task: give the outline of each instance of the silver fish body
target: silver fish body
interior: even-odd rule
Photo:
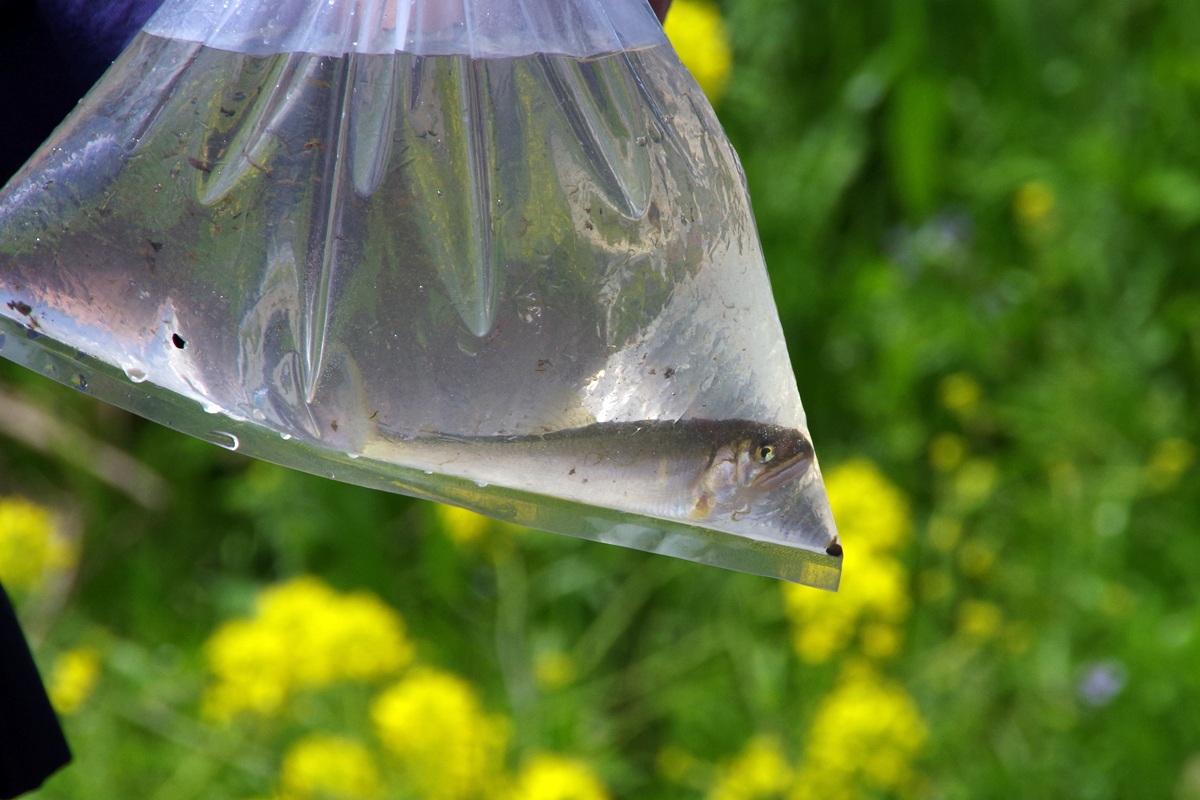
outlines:
[[[654,517],[682,521],[765,540],[784,541],[839,556],[841,552],[828,511],[811,442],[802,431],[745,420],[690,420],[603,422],[536,435],[464,436],[437,434],[406,436],[385,433],[366,447],[363,455],[420,469],[458,476],[471,480]]]

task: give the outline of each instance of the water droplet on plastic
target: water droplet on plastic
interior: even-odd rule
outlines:
[[[136,368],[125,369],[125,374],[130,381],[134,383],[139,383],[143,382],[147,379],[147,375],[143,370]]]
[[[73,380],[73,385],[81,391],[86,392],[88,388],[88,383],[85,376],[82,374],[77,374]]]
[[[256,420],[263,421],[266,419],[266,415],[259,409],[256,408],[252,410],[252,415]]]
[[[348,458],[353,459],[357,459],[361,456],[359,455],[360,454],[347,452],[346,454]]]
[[[432,470],[423,470],[424,475],[432,475],[434,474]]]
[[[211,430],[206,435],[206,440],[223,448],[232,451],[236,451],[240,444],[238,437],[233,434],[221,431]]]
[[[292,439],[292,435],[285,432],[281,432],[280,435],[282,439],[286,441]]]
[[[211,414],[219,414],[222,410],[219,405],[206,401],[202,401],[202,407],[205,412]]]
[[[488,485],[488,483],[484,481],[475,481],[476,486],[480,488],[486,488]]]

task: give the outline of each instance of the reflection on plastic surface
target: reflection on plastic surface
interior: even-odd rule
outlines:
[[[841,553],[784,344],[737,160],[707,105],[667,44],[585,58],[541,54],[503,59],[452,55],[250,55],[142,33],[57,133],[0,195],[0,313],[53,346],[85,353],[157,399],[146,408],[117,391],[97,395],[227,447],[327,475],[319,460],[336,461],[335,477],[455,502],[496,514],[496,498],[535,497],[553,511],[515,515],[541,527],[828,586]],[[733,556],[733,539],[776,548],[750,568]],[[796,578],[788,556],[826,566],[826,578]],[[632,523],[588,506],[639,515]],[[608,520],[585,532],[587,518]]]
[[[338,57],[348,53],[389,55],[400,52],[422,55],[459,55],[494,58],[546,53],[578,57],[642,48],[667,42],[650,6],[642,0],[430,0],[241,0],[166,0],[144,30],[159,37],[192,41],[214,48],[258,55],[299,52]]]

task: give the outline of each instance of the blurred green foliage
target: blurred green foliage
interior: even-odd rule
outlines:
[[[899,653],[878,668],[913,698],[927,729],[910,794],[929,798],[1200,797],[1200,506],[1193,458],[1200,369],[1200,181],[1200,6],[1188,0],[994,0],[990,2],[730,0],[723,5],[735,62],[718,111],[742,159],[808,419],[825,468],[865,457],[909,497],[915,536],[902,553],[912,605]],[[270,792],[285,742],[310,728],[353,733],[366,698],[353,686],[298,708],[293,720],[214,728],[196,716],[205,673],[202,645],[223,620],[248,613],[261,586],[310,572],[342,590],[369,588],[401,612],[419,660],[464,677],[491,710],[510,716],[515,753],[556,752],[586,760],[616,797],[697,797],[715,786],[738,754],[801,765],[811,725],[838,682],[838,662],[807,664],[796,656],[782,592],[776,582],[538,532],[491,531],[476,543],[456,541],[430,505],[263,465],[137,419],[4,362],[0,372],[8,391],[134,456],[169,483],[170,501],[151,510],[69,462],[6,440],[0,450],[0,486],[82,520],[80,573],[64,608],[29,621],[47,671],[58,653],[83,643],[104,655],[94,694],[66,721],[78,762],[48,784],[39,797],[240,798]],[[855,581],[854,542],[847,536],[845,583]],[[763,797],[786,791],[783,779],[759,783]]]

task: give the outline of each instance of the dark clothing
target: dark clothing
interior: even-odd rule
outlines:
[[[70,761],[71,755],[8,597],[0,586],[0,798],[12,798],[39,787],[47,777]]]
[[[157,8],[161,0],[0,0],[0,186],[12,176],[73,108]]]

